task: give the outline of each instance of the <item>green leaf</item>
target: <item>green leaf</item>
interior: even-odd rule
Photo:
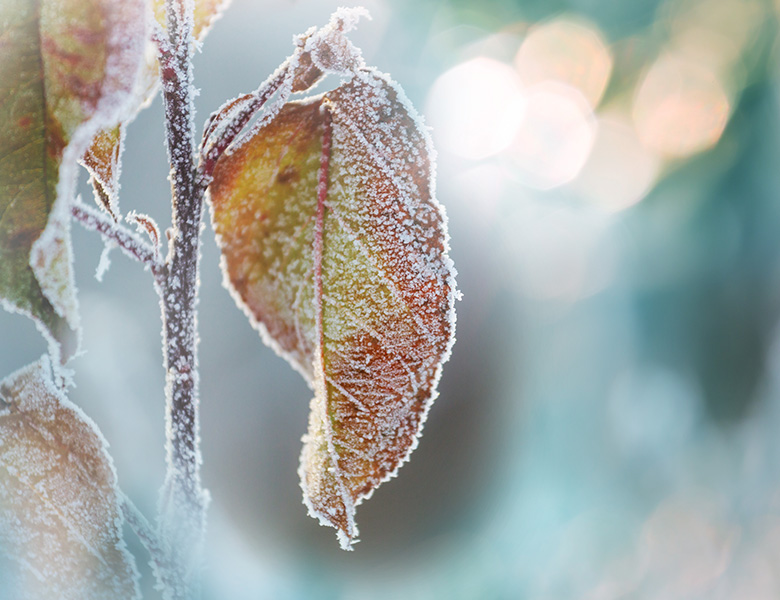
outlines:
[[[142,58],[144,31],[144,2],[140,0],[5,0],[0,5],[0,212],[0,301],[7,309],[30,315],[40,326],[51,344],[52,353],[65,361],[77,348],[78,315],[72,272],[69,233],[69,202],[73,187],[76,162],[100,125],[108,122],[123,108]]]
[[[354,508],[381,483],[394,475],[415,446],[453,342],[455,285],[443,210],[434,197],[434,154],[429,136],[398,84],[372,69],[360,68],[337,89],[306,101],[288,103],[263,126],[228,151],[217,161],[209,196],[227,282],[235,298],[266,341],[299,370],[315,391],[301,462],[301,483],[310,512],[323,523],[337,528],[342,547],[349,549],[357,536]],[[320,52],[334,63],[335,52]]]
[[[102,436],[94,424],[79,409],[69,402],[51,380],[51,364],[45,356],[39,361],[19,371],[0,383],[0,549],[18,564],[16,576],[4,580],[1,595],[5,598],[24,598],[90,600],[130,599],[139,597],[135,564],[121,537],[121,518],[116,489],[116,476]]]

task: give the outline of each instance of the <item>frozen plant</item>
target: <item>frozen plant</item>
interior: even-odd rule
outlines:
[[[398,84],[366,63],[346,35],[367,12],[362,9],[338,9],[328,24],[295,37],[292,55],[255,91],[227,102],[207,120],[200,144],[195,141],[192,53],[226,3],[220,0],[82,0],[2,0],[0,11],[0,300],[5,308],[32,318],[48,342],[48,354],[0,382],[0,548],[19,564],[15,587],[3,589],[6,598],[138,598],[138,571],[121,535],[126,520],[148,551],[159,588],[166,599],[197,598],[208,496],[200,482],[197,335],[198,264],[204,200],[209,202],[227,287],[261,337],[301,373],[314,392],[300,467],[302,494],[311,515],[335,529],[344,550],[356,541],[355,507],[398,470],[416,444],[454,337],[456,291],[444,215],[434,192],[434,153],[428,132]],[[147,520],[120,490],[106,444],[95,423],[67,398],[73,380],[68,361],[79,351],[79,315],[72,270],[70,227],[74,220],[146,267],[160,299],[166,385],[166,471],[156,520]],[[119,210],[118,183],[125,126],[158,90],[162,90],[172,198],[172,221],[165,248],[159,226],[148,216]],[[90,172],[97,208],[73,198],[78,163]],[[316,96],[309,92],[326,75],[338,79],[336,88]],[[105,255],[100,261],[99,276],[109,267]]]

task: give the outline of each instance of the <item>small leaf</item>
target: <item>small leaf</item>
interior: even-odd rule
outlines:
[[[0,4],[0,160],[0,302],[7,309],[27,314],[39,323],[50,342],[52,353],[66,359],[76,350],[78,322],[69,237],[69,202],[75,175],[74,166],[100,123],[112,119],[126,99],[141,58],[144,29],[144,4],[142,0],[115,2],[111,0],[3,0]]]
[[[397,84],[374,70],[361,68],[337,89],[307,101],[287,103],[278,114],[239,145],[229,149],[217,162],[210,190],[214,226],[222,252],[226,281],[234,296],[268,344],[290,361],[315,390],[301,462],[301,483],[310,512],[323,523],[337,528],[343,548],[348,549],[357,536],[353,510],[382,482],[393,476],[414,448],[434,396],[441,369],[453,343],[455,284],[443,209],[434,198],[434,153],[428,134]]]
[[[96,202],[117,221],[120,215],[118,206],[119,178],[121,171],[121,156],[125,134],[125,125],[121,124],[113,128],[100,130],[81,159],[82,165],[87,168],[91,176],[91,181],[95,194]]]
[[[137,573],[133,559],[126,549],[121,537],[121,519],[116,490],[116,476],[102,436],[94,424],[55,387],[51,379],[49,359],[45,358],[19,371],[0,383],[0,549],[19,564],[16,593],[5,586],[0,594],[4,598],[51,598],[81,600],[138,598]]]

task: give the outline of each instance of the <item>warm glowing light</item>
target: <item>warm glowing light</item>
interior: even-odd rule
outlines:
[[[480,57],[460,64],[441,75],[434,84],[428,97],[426,114],[433,129],[434,138],[438,148],[468,159],[478,160],[498,154],[511,143],[523,118],[525,105],[525,97],[521,83],[514,69],[504,63],[488,58]]]
[[[725,128],[730,113],[730,102],[721,82],[712,71],[703,66],[671,54],[661,56],[648,70],[634,98],[633,115],[639,137],[645,145],[660,154],[671,157],[684,157],[711,147],[719,140]]]
[[[528,89],[525,117],[508,152],[516,168],[517,174],[526,185],[541,190],[550,189],[564,184],[576,177],[588,158],[594,141],[596,126],[592,111],[583,96],[576,90],[564,84],[545,83],[535,85]]]
[[[625,209],[639,202],[650,190],[658,177],[660,160],[640,142],[634,129],[623,117],[601,117],[598,122],[598,130],[593,148],[586,164],[574,183],[576,189],[592,202],[609,211],[617,211]]]
[[[609,50],[597,28],[583,20],[562,17],[534,27],[529,33],[517,53],[515,63],[523,82],[528,85],[550,80],[556,80],[567,84],[579,90],[593,107],[597,106],[607,86],[613,65],[612,57]]]

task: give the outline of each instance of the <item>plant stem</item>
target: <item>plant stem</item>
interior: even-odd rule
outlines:
[[[161,261],[155,248],[135,234],[118,224],[102,212],[80,202],[76,200],[71,206],[71,213],[74,219],[87,229],[99,232],[104,239],[117,245],[125,254],[149,267],[158,285],[163,285],[165,278],[165,266]]]
[[[196,309],[198,286],[198,265],[204,190],[196,181],[194,130],[193,77],[191,64],[193,4],[186,0],[166,0],[166,15],[171,54],[161,53],[161,70],[168,155],[171,168],[173,226],[171,232],[167,262],[168,268],[162,292],[164,363],[166,371],[166,479],[161,498],[160,515],[161,536],[173,551],[173,569],[177,571],[179,584],[175,590],[166,590],[166,598],[177,599],[197,597],[200,554],[203,543],[207,495],[201,487],[199,437]]]

